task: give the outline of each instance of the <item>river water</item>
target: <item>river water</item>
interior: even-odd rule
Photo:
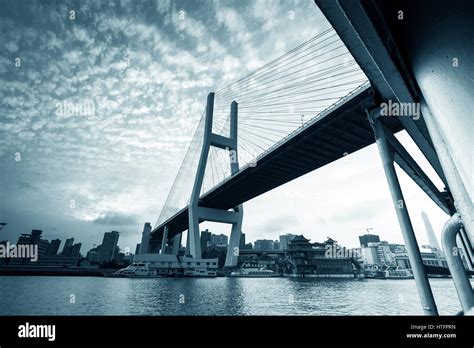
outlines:
[[[414,280],[374,280],[263,278],[170,278],[136,279],[86,277],[0,276],[0,315],[423,315]],[[451,315],[460,311],[460,305],[451,279],[430,279],[430,281],[440,314]]]

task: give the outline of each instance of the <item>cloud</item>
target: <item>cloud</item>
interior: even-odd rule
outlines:
[[[292,47],[311,37],[316,30],[312,16],[298,18],[299,22],[288,22],[286,16],[277,16],[288,9],[287,1],[277,1],[272,7],[273,18],[261,18],[257,22],[252,14],[253,1],[210,3],[182,2],[181,7],[170,1],[143,2],[139,1],[89,2],[72,0],[59,4],[52,2],[5,2],[0,15],[0,95],[0,157],[2,168],[0,195],[12,208],[25,209],[24,219],[17,219],[18,229],[24,231],[41,224],[41,215],[50,227],[59,215],[83,228],[88,223],[92,229],[105,224],[120,223],[130,225],[147,221],[156,221],[204,109],[207,93],[243,76],[282,53],[275,50],[274,44],[277,39]],[[71,112],[58,115],[56,106],[59,102],[71,106]],[[76,20],[69,20],[69,9],[76,9]],[[260,28],[262,21],[271,21],[273,28]],[[21,67],[14,67],[14,56],[21,57]],[[93,113],[83,112],[91,102],[94,106]],[[21,162],[13,160],[17,152],[21,153]],[[181,10],[185,12],[183,21],[178,17]],[[70,200],[75,200],[75,208],[70,208]],[[267,228],[279,228],[273,222]]]
[[[137,216],[131,215],[120,214],[112,212],[111,212],[93,220],[94,225],[95,224],[106,225],[117,226],[121,226],[136,225],[140,223]]]
[[[5,45],[6,50],[10,52],[11,53],[13,53],[17,51],[18,49],[18,45],[14,42],[7,42]]]
[[[222,24],[228,29],[231,34],[231,42],[234,38],[238,41],[242,42],[250,40],[252,37],[252,35],[247,28],[246,22],[235,9],[223,6],[218,6],[216,10],[216,19],[218,24]]]

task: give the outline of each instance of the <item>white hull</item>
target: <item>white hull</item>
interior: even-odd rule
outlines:
[[[299,278],[357,278],[352,274],[303,274],[285,274],[284,277]]]
[[[256,278],[270,278],[279,277],[279,275],[278,274],[266,275],[257,275],[239,274],[232,274],[229,276],[234,277],[239,277]]]

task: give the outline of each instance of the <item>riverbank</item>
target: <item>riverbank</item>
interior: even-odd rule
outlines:
[[[38,266],[0,266],[0,276],[8,275],[9,276],[62,276],[97,277],[104,277],[112,273],[118,269],[101,269],[97,268],[75,267],[54,267],[44,266],[46,267]]]

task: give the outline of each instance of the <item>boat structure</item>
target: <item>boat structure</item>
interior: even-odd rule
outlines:
[[[255,263],[244,263],[239,270],[231,272],[230,276],[233,277],[251,277],[260,278],[273,277],[277,277],[280,275],[279,274],[273,271],[260,266],[259,264]]]
[[[384,271],[384,278],[387,279],[414,279],[414,277],[412,271],[408,269],[402,269],[398,267],[392,267],[394,266],[390,267],[386,267],[388,268]]]
[[[189,277],[216,277],[217,275],[217,271],[215,270],[204,268],[195,268],[191,270],[185,270],[183,275]]]
[[[135,256],[133,263],[127,267],[119,270],[109,275],[111,277],[140,278],[175,277],[204,277],[208,278],[217,276],[218,263],[218,259],[201,259],[165,254],[140,254]]]
[[[408,269],[401,268],[397,266],[383,265],[366,265],[364,270],[365,278],[372,279],[413,279],[414,277],[412,271]]]
[[[157,274],[156,270],[150,270],[148,263],[132,263],[132,264],[111,274],[110,277],[114,277],[137,278],[144,278],[163,277],[163,275]]]

